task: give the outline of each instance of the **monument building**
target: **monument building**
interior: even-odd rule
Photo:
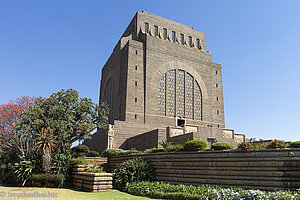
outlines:
[[[221,65],[212,61],[211,54],[205,47],[205,34],[197,31],[190,27],[143,11],[136,14],[118,42],[102,70],[100,94],[100,101],[108,104],[110,111],[108,129],[99,129],[90,140],[83,142],[93,150],[101,152],[108,148],[136,149],[142,150],[159,147],[162,141],[168,141],[176,143],[183,143],[188,140],[199,139],[206,141],[209,145],[215,142],[226,142],[235,145],[245,141],[245,134],[237,134],[231,129],[225,129],[223,91]]]

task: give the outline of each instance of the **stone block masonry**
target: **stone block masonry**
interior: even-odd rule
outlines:
[[[112,188],[112,174],[110,173],[96,173],[84,172],[84,166],[79,166],[74,168],[73,167],[72,179],[73,187],[76,189],[84,191],[93,192],[104,190],[111,190]]]
[[[200,139],[210,143],[210,141],[227,142],[236,146],[240,143],[245,141],[245,136],[227,133],[225,129],[222,72],[221,65],[213,62],[211,52],[205,50],[205,34],[185,25],[184,25],[144,11],[136,13],[113,50],[102,70],[100,94],[100,103],[107,103],[110,109],[109,122],[112,126],[113,137],[108,137],[108,132],[102,129],[93,135],[93,139],[83,142],[92,149],[101,153],[107,148],[118,148],[127,149],[134,148],[142,150],[159,146],[162,141],[178,141],[182,143],[189,138]],[[187,134],[191,135],[174,138],[168,137],[167,130],[178,130],[175,136]],[[147,136],[149,143],[141,145],[139,141]],[[184,131],[180,131],[179,127],[185,127]]]
[[[156,180],[176,184],[201,185],[205,184],[222,186],[227,187],[239,187],[249,189],[276,190],[286,189],[293,190],[300,188],[300,149],[281,149],[279,150],[257,150],[249,152],[227,151],[215,151],[193,152],[159,153],[112,157],[108,159],[108,165],[111,170],[115,169],[119,163],[132,158],[141,157],[149,161],[156,169]]]

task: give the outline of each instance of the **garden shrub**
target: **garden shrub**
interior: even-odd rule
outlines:
[[[248,143],[243,142],[239,144],[237,149],[240,151],[244,151],[245,152],[249,151],[253,149],[249,143]]]
[[[184,146],[184,150],[187,151],[194,151],[205,150],[207,147],[207,143],[201,140],[192,140],[185,142]]]
[[[15,185],[17,181],[18,178],[14,171],[13,165],[11,163],[7,163],[5,164],[1,164],[0,169],[0,180],[4,183],[12,184]]]
[[[173,152],[182,151],[184,149],[183,145],[179,144],[174,144],[176,145],[171,145],[165,148],[164,151],[169,152]]]
[[[112,156],[115,156],[120,155],[121,151],[122,152],[124,151],[120,149],[106,149],[102,154],[103,156],[108,158]]]
[[[50,173],[58,174],[62,174],[67,175],[70,171],[72,169],[70,169],[73,165],[72,159],[71,155],[69,155],[61,153],[53,153],[52,156],[51,172]],[[83,160],[82,158],[76,158],[73,160],[78,160],[76,161],[79,162],[85,162],[83,161],[78,161],[82,159]]]
[[[125,191],[135,195],[144,196],[157,199],[180,200],[191,200],[214,199],[220,199],[224,200],[230,199],[234,200],[245,199],[264,199],[275,200],[300,199],[300,193],[291,191],[273,191],[269,192],[267,191],[253,190],[249,190],[238,188],[224,188],[216,186],[212,186],[204,185],[200,186],[188,185],[184,185],[180,184],[176,185],[165,183],[143,181],[141,182],[131,182],[126,185]]]
[[[216,143],[211,145],[211,149],[216,150],[223,150],[230,149],[234,149],[234,146],[232,144],[226,143]]]
[[[32,186],[36,186],[51,187],[58,187],[63,184],[64,179],[64,175],[62,174],[33,174],[29,177],[28,181],[30,181]]]
[[[295,141],[297,142],[292,142],[291,144],[291,148],[300,148],[300,141]]]
[[[79,157],[80,158],[74,158],[71,160],[71,164],[72,166],[81,165],[88,165],[89,163],[85,160],[83,158]]]
[[[88,147],[85,145],[78,145],[71,148],[71,154],[74,155],[72,156],[76,158],[78,157],[82,157],[86,156],[89,152],[89,147]]]
[[[270,149],[281,148],[286,148],[286,146],[285,142],[281,140],[275,140],[277,139],[273,140],[272,141],[272,142],[266,147]]]
[[[164,149],[154,147],[154,149],[153,147],[149,153],[155,153],[160,152],[164,152]]]
[[[85,155],[88,157],[99,157],[100,156],[99,152],[95,151],[90,151]]]
[[[128,160],[118,165],[118,166],[113,172],[113,184],[114,188],[121,190],[125,190],[123,189],[125,188],[127,183],[138,181],[153,181],[155,178],[155,170],[151,164],[147,161],[141,158],[136,158],[134,159]]]
[[[260,143],[250,143],[251,148],[254,149],[267,149],[269,145],[269,143],[267,142],[264,142]]]
[[[172,145],[174,144],[172,142],[164,141],[163,141],[159,144],[165,149],[171,146]]]
[[[142,151],[134,150],[129,150],[125,151],[120,152],[119,156],[120,155],[130,155],[139,154],[143,154],[143,152]]]

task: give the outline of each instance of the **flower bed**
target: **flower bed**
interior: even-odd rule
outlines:
[[[152,198],[162,199],[191,200],[213,199],[224,200],[233,200],[248,199],[254,200],[258,199],[279,200],[283,200],[300,199],[300,192],[280,191],[268,192],[257,190],[247,190],[239,188],[224,188],[212,186],[197,186],[177,185],[173,185],[165,183],[153,182],[134,182],[127,184],[126,191],[134,195],[144,196]]]

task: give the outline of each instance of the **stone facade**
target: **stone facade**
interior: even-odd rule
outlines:
[[[113,147],[126,149],[141,146],[140,142],[148,143],[140,140],[147,138],[155,146],[145,145],[149,147],[159,146],[160,142],[172,137],[169,132],[178,129],[176,137],[183,138],[201,139],[207,141],[229,142],[235,145],[245,140],[245,136],[236,134],[231,130],[225,130],[222,78],[221,65],[211,61],[211,52],[205,50],[205,35],[187,26],[143,11],[136,14],[120,39],[102,70],[102,75],[100,93],[100,102],[106,102],[109,106],[110,110],[109,123],[113,125],[114,134]],[[84,142],[93,150],[103,152],[108,146],[107,130],[99,130],[92,139]],[[178,134],[189,134],[189,137],[178,137]],[[156,142],[148,138],[152,135]],[[188,132],[186,127],[191,127]],[[145,146],[138,149],[144,150]],[[181,133],[179,127],[183,127]],[[185,139],[181,139],[182,144]],[[129,140],[130,145],[126,145]],[[137,136],[143,134],[145,136]]]

